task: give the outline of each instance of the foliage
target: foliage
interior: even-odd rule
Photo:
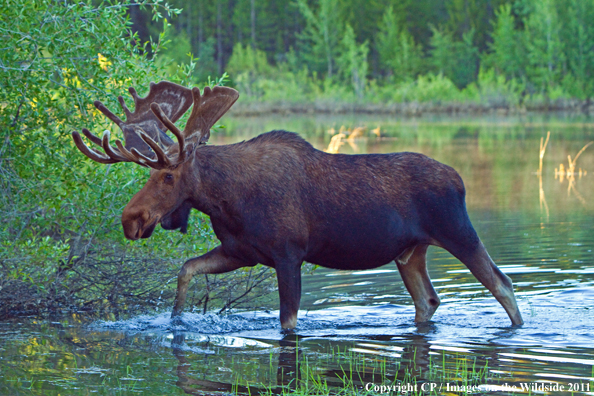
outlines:
[[[238,74],[242,72],[248,72],[254,75],[267,75],[272,69],[268,63],[265,52],[253,48],[249,46],[243,47],[239,42],[234,48],[234,50],[227,67],[227,71],[232,74]]]
[[[486,69],[482,68],[479,72],[478,78],[476,83],[472,83],[465,89],[464,93],[469,100],[487,105],[492,108],[513,108],[519,106],[522,95],[525,89],[525,85],[519,79],[506,79],[505,75],[496,73],[494,69]]]
[[[155,58],[155,63],[161,73],[170,76],[175,76],[185,69],[185,77],[182,72],[176,79],[184,80],[195,85],[214,77],[217,69],[216,61],[214,56],[215,52],[215,41],[213,37],[209,38],[201,44],[198,58],[194,58],[190,41],[185,34],[176,33],[169,28],[169,24],[167,22],[163,37],[167,40],[161,47],[159,52]]]
[[[70,137],[71,130],[96,124],[107,126],[91,103],[97,96],[107,99],[109,108],[115,105],[115,93],[120,92],[123,86],[144,86],[148,79],[157,77],[157,71],[150,61],[140,55],[144,48],[131,32],[125,18],[125,4],[102,9],[83,3],[62,5],[49,1],[36,2],[4,0],[0,31],[7,46],[18,50],[1,52],[1,94],[2,112],[0,120],[3,126],[2,171],[8,188],[2,198],[2,208],[10,220],[1,229],[3,241],[20,240],[25,241],[26,251],[35,252],[30,244],[55,242],[58,246],[78,229],[85,228],[102,234],[108,225],[104,213],[110,218],[120,202],[117,198],[135,182],[139,175],[126,175],[118,169],[113,170],[114,183],[105,183],[110,168],[100,170],[89,161],[76,153]],[[97,201],[93,209],[82,213],[78,210],[92,200]],[[10,256],[11,247],[4,243],[2,257]],[[55,227],[57,219],[64,219],[63,223]],[[130,40],[136,40],[136,45],[129,45]],[[155,50],[160,43],[153,43]],[[119,22],[114,29],[113,21]],[[21,249],[16,243],[14,249]]]
[[[334,74],[334,70],[340,41],[343,31],[342,25],[338,18],[338,0],[320,0],[318,10],[314,10],[307,4],[306,0],[298,0],[297,5],[306,22],[303,32],[299,34],[299,38],[302,44],[301,49],[303,58],[307,63],[310,69],[319,72],[323,71],[322,65],[326,66],[327,74],[327,78],[332,79]]]
[[[594,18],[594,1],[569,0],[564,7],[559,8],[559,15],[562,21],[561,32],[562,40],[565,50],[565,55],[570,72],[563,77],[562,84],[571,96],[583,99],[593,96],[594,90],[594,26],[591,22]]]
[[[445,2],[446,13],[448,17],[446,22],[440,25],[453,34],[455,40],[462,40],[464,34],[471,30],[474,32],[473,37],[473,43],[479,50],[483,51],[487,49],[490,41],[489,38],[492,27],[490,22],[493,18],[493,11],[505,4],[510,4],[513,2],[506,0],[492,0],[487,4],[482,0],[450,0]]]
[[[341,42],[342,50],[341,56],[336,60],[344,76],[345,80],[350,81],[353,89],[357,97],[361,99],[363,96],[367,79],[368,68],[367,55],[369,50],[367,41],[360,45],[356,44],[354,31],[350,25],[347,25],[344,36]]]
[[[509,78],[519,78],[525,66],[523,61],[524,57],[522,55],[525,51],[520,34],[515,28],[515,20],[512,14],[512,10],[511,5],[507,4],[501,6],[495,14],[496,18],[492,35],[492,42],[490,45],[491,53],[486,55],[486,62],[496,68],[500,74]]]
[[[462,97],[459,91],[451,80],[442,74],[436,74],[430,74],[419,76],[418,80],[403,84],[395,92],[395,101],[413,101],[422,102],[446,100],[453,101],[459,101]]]
[[[126,87],[135,86],[142,96],[151,81],[158,81],[164,78],[186,84],[193,79],[194,59],[160,70],[155,60],[166,45],[169,25],[165,19],[163,33],[153,42],[144,42],[133,32],[127,15],[130,7],[150,7],[156,20],[162,12],[179,13],[161,0],[136,4],[124,2],[109,3],[96,7],[92,1],[71,3],[50,1],[1,0],[3,12],[0,18],[0,36],[7,50],[0,51],[0,121],[2,134],[0,142],[0,170],[1,176],[0,209],[4,221],[0,226],[0,284],[1,316],[14,309],[42,309],[61,304],[79,307],[101,305],[106,295],[110,306],[153,299],[155,293],[172,292],[172,282],[182,260],[205,250],[216,240],[204,215],[191,218],[192,233],[182,238],[172,232],[156,232],[149,242],[130,243],[124,239],[119,225],[121,212],[128,199],[139,189],[148,176],[144,168],[128,164],[100,165],[83,156],[72,143],[71,131],[87,127],[92,130],[116,128],[91,103],[99,98],[112,110],[119,108],[116,98]],[[236,298],[234,292],[228,292],[230,301]],[[240,275],[238,279],[248,279],[248,275]]]
[[[377,38],[377,48],[382,64],[386,67],[389,74],[393,73],[395,80],[399,81],[413,79],[421,72],[421,63],[422,52],[421,47],[415,43],[414,39],[410,33],[405,29],[400,27],[398,23],[398,19],[392,7],[389,7],[384,14],[382,22]]]
[[[531,3],[531,12],[525,20],[525,32],[524,36],[528,60],[527,74],[530,81],[534,83],[535,87],[542,92],[547,88],[555,84],[559,80],[565,60],[560,35],[561,23],[553,0],[544,0]]]
[[[473,29],[464,33],[462,41],[455,41],[451,33],[434,28],[431,43],[432,47],[431,56],[435,69],[447,77],[455,83],[457,87],[463,88],[475,80],[475,74],[477,73],[478,59],[478,51],[472,42],[474,33]]]
[[[482,0],[424,0],[420,1],[364,0],[252,0],[248,1],[220,0],[216,2],[172,0],[177,6],[185,8],[179,18],[171,18],[177,35],[187,36],[187,41],[179,41],[185,57],[188,42],[193,54],[198,54],[197,68],[204,66],[212,71],[230,66],[234,69],[234,82],[242,81],[238,87],[249,87],[248,101],[267,101],[268,97],[286,102],[311,101],[333,101],[348,103],[357,100],[377,101],[378,97],[368,94],[384,90],[392,92],[387,96],[409,98],[395,93],[422,85],[441,74],[457,87],[457,92],[450,98],[429,98],[430,101],[458,101],[460,97],[483,104],[491,101],[492,97],[477,97],[482,91],[463,92],[468,86],[478,87],[480,70],[495,69],[496,81],[508,82],[513,80],[516,87],[523,87],[519,99],[506,102],[524,106],[547,106],[559,100],[574,98],[586,100],[594,95],[594,25],[590,23],[594,16],[594,0],[492,0],[487,7]],[[258,56],[268,62],[270,74],[254,76],[253,70],[237,69],[237,61],[230,62],[239,45],[260,51]],[[160,27],[139,14],[134,17],[134,28],[141,32],[148,31],[156,38]],[[280,91],[286,83],[292,84],[298,80],[298,93],[288,92],[283,98]],[[211,50],[205,58],[202,53],[203,47]],[[307,70],[308,80],[302,78],[303,70]],[[359,77],[366,65],[365,78]],[[247,71],[251,77],[238,77]],[[421,77],[419,82],[410,82]]]

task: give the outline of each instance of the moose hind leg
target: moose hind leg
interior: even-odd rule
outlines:
[[[220,245],[214,249],[199,257],[188,260],[182,267],[178,275],[178,280],[177,293],[171,318],[181,315],[186,298],[188,287],[192,277],[196,274],[215,274],[229,272],[242,267],[252,265],[236,258],[225,255]]]
[[[506,311],[513,325],[523,325],[523,320],[518,308],[511,279],[498,268],[489,255],[486,249],[474,231],[464,243],[460,243],[450,246],[444,246],[447,250],[459,259],[462,263],[466,265],[471,272],[494,296]]]
[[[400,256],[396,260],[398,268],[405,285],[411,296],[414,302],[415,308],[415,322],[419,323],[429,321],[440,304],[440,300],[432,284],[427,271],[426,262],[426,252],[429,245],[418,245],[406,251]]]

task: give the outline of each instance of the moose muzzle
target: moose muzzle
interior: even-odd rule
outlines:
[[[159,218],[151,218],[150,214],[146,211],[129,210],[128,208],[125,208],[122,214],[122,224],[125,236],[128,240],[137,240],[141,238],[149,238],[152,234],[156,226],[159,222]]]

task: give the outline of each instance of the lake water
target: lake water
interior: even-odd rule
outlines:
[[[495,263],[513,279],[519,306],[526,323],[521,327],[512,327],[502,307],[459,261],[438,247],[428,250],[429,272],[442,303],[430,323],[415,326],[412,302],[393,263],[372,271],[351,272],[319,269],[303,277],[303,295],[297,331],[292,334],[281,334],[276,303],[271,304],[269,311],[243,312],[225,317],[185,313],[183,325],[172,326],[168,311],[115,322],[99,321],[82,325],[79,317],[57,320],[23,319],[0,323],[0,394],[147,394],[278,393],[285,389],[307,386],[321,394],[346,385],[352,389],[382,391],[381,386],[400,386],[400,393],[408,388],[414,394],[458,394],[456,386],[479,386],[468,393],[513,393],[529,386],[527,393],[549,393],[547,389],[562,389],[552,394],[594,394],[594,171],[594,145],[586,149],[577,159],[573,178],[559,172],[561,163],[566,170],[583,146],[594,139],[594,120],[578,116],[438,117],[407,119],[382,116],[340,115],[225,119],[226,128],[213,132],[211,140],[214,144],[238,142],[275,128],[298,132],[321,150],[329,146],[331,129],[367,127],[361,136],[340,146],[341,153],[421,152],[456,168],[466,183],[468,214]],[[542,175],[538,175],[540,139],[552,132],[543,159]],[[314,388],[321,382],[330,388]],[[371,132],[379,126],[380,137]]]

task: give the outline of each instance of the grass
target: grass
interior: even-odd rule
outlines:
[[[582,195],[577,190],[575,186],[576,176],[580,179],[587,175],[587,171],[581,168],[576,169],[577,161],[587,148],[594,143],[594,141],[590,141],[582,147],[574,157],[568,154],[568,161],[567,168],[562,162],[555,170],[555,179],[558,179],[560,183],[564,183],[565,178],[568,182],[567,194],[570,196],[572,191],[578,200],[584,205],[586,205],[586,201]],[[549,215],[549,208],[547,204],[543,186],[543,161],[551,133],[548,131],[546,139],[545,140],[542,136],[540,140],[539,159],[539,168],[536,173],[539,179],[539,201],[541,213],[544,210],[548,219]]]
[[[487,383],[494,376],[490,371],[487,363],[479,363],[476,358],[457,353],[452,356],[444,351],[440,355],[428,355],[428,360],[414,349],[405,354],[409,358],[406,359],[399,354],[388,353],[389,356],[382,356],[381,345],[372,344],[378,348],[375,354],[357,352],[355,348],[344,348],[331,346],[328,352],[319,357],[315,364],[307,356],[300,361],[295,361],[295,371],[290,381],[283,386],[277,387],[262,385],[250,388],[247,384],[240,384],[237,377],[233,390],[235,394],[293,395],[298,396],[323,395],[335,395],[339,396],[384,394],[437,395],[445,392],[447,383],[453,389],[465,389]],[[299,356],[299,344],[295,348],[295,356]],[[271,374],[273,373],[272,352],[270,367]],[[326,369],[318,369],[319,365]]]
[[[584,205],[586,205],[586,201],[583,197],[577,190],[575,186],[576,176],[580,179],[587,175],[587,171],[580,168],[576,171],[577,160],[594,141],[590,141],[582,147],[574,157],[568,154],[568,162],[567,167],[562,163],[555,170],[555,179],[558,179],[560,183],[564,183],[565,178],[568,182],[567,194],[570,196],[572,191],[579,201]],[[539,159],[539,168],[536,173],[539,179],[539,193],[540,211],[544,209],[548,219],[549,216],[549,210],[544,193],[542,176],[543,172],[543,161],[547,146],[550,136],[550,132],[547,132],[546,141],[542,136],[540,140]]]
[[[588,147],[594,143],[594,141],[591,141],[582,147],[582,148],[576,155],[572,160],[572,155],[568,155],[568,164],[566,168],[562,162],[559,166],[559,168],[555,168],[555,179],[559,178],[560,182],[563,182],[565,176],[569,182],[575,181],[575,176],[578,175],[580,179],[581,177],[586,175],[588,171],[584,171],[580,167],[578,172],[576,172],[576,164],[577,160],[581,155]],[[544,156],[544,151],[541,149],[542,156]],[[548,135],[547,138],[548,141]]]

